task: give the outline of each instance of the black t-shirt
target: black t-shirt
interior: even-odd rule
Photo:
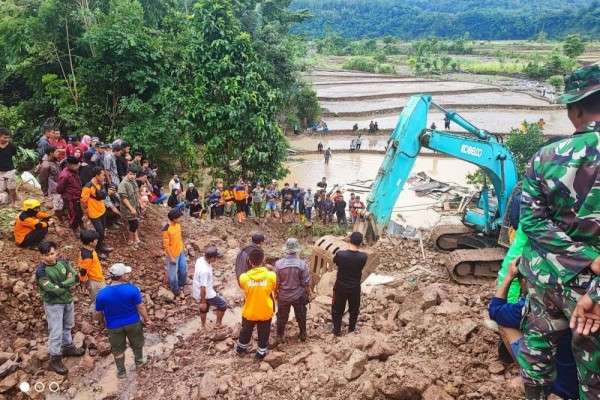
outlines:
[[[338,270],[335,285],[335,289],[360,289],[362,271],[367,261],[368,256],[365,252],[346,250],[336,252],[333,261],[338,266]]]
[[[344,200],[339,201],[335,202],[335,209],[336,213],[340,214],[344,214],[345,213],[346,203]]]
[[[86,184],[91,181],[91,180],[94,176],[94,167],[96,167],[92,164],[88,164],[80,167],[79,172],[79,176],[83,187]]]
[[[116,156],[115,159],[117,168],[117,172],[119,176],[121,179],[127,174],[128,167],[128,163],[127,159],[123,156]]]
[[[11,143],[7,143],[9,144],[4,148],[0,148],[0,171],[4,172],[11,171],[15,169],[14,164],[12,159],[17,153],[17,147]]]

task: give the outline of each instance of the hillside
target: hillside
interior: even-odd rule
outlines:
[[[350,38],[377,37],[390,35],[408,39],[431,36],[448,37],[458,37],[468,32],[473,39],[530,39],[542,30],[552,37],[559,37],[572,32],[595,38],[600,37],[600,3],[596,0],[490,0],[486,2],[471,0],[443,0],[432,2],[425,0],[414,0],[409,2],[404,0],[293,0],[292,7],[298,9],[306,9],[312,13],[312,18],[295,27],[295,32],[319,37],[328,28]]]

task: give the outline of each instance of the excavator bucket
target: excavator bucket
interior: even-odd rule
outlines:
[[[333,262],[333,258],[338,251],[347,249],[349,245],[343,238],[332,236],[324,236],[317,241],[314,245],[310,261],[311,285],[311,290],[317,285],[324,274],[335,270],[335,266]],[[366,252],[368,256],[367,261],[362,274],[361,282],[365,280],[375,269],[379,263],[379,256],[373,250],[367,249],[361,249],[361,251]]]

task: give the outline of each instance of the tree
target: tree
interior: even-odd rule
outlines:
[[[524,174],[528,163],[535,153],[542,147],[546,140],[543,134],[543,129],[539,123],[529,123],[524,121],[521,127],[512,129],[507,139],[506,143],[512,152],[516,162],[517,162],[517,169],[520,176]]]
[[[563,53],[568,57],[572,59],[576,59],[584,53],[585,49],[585,45],[580,35],[578,34],[571,34],[566,37],[563,43]]]

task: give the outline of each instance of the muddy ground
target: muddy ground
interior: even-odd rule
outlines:
[[[296,338],[298,331],[294,323],[289,323],[287,344],[273,348],[265,361],[257,362],[250,356],[238,357],[232,353],[240,320],[239,313],[242,297],[235,283],[233,265],[236,253],[252,231],[262,230],[268,238],[267,253],[271,258],[279,256],[289,227],[278,222],[234,224],[230,219],[210,222],[185,221],[184,228],[190,259],[190,275],[200,250],[209,244],[216,244],[226,256],[215,265],[217,286],[233,308],[226,316],[227,334],[215,334],[210,327],[204,332],[200,327],[197,306],[186,289],[186,298],[174,300],[165,288],[159,231],[165,220],[165,208],[153,208],[142,223],[141,234],[144,245],[138,250],[125,248],[121,229],[110,230],[108,244],[116,248],[104,266],[120,261],[133,266],[132,280],[142,288],[154,326],[147,330],[147,352],[151,357],[148,366],[136,372],[128,350],[129,377],[121,382],[117,378],[105,334],[90,318],[88,293],[77,290],[76,295],[76,325],[74,331],[77,344],[87,346],[85,357],[67,359],[70,374],[66,379],[46,371],[47,357],[45,322],[40,301],[33,284],[33,271],[39,257],[36,252],[17,248],[4,237],[0,259],[1,270],[0,327],[4,334],[0,342],[0,361],[15,360],[17,369],[0,380],[0,399],[28,399],[17,387],[20,382],[43,383],[45,388],[40,394],[31,389],[28,397],[58,399],[239,399],[252,396],[265,399],[373,399],[519,399],[519,381],[515,365],[501,365],[496,356],[497,335],[485,327],[486,305],[492,293],[492,283],[482,286],[459,286],[449,281],[444,265],[444,257],[425,246],[424,258],[417,242],[387,238],[375,245],[382,261],[375,272],[395,278],[390,284],[371,288],[363,297],[358,332],[335,339],[330,333],[330,290],[323,280],[309,309],[309,340],[303,344]],[[61,254],[75,261],[78,244],[70,234],[49,237],[61,243]],[[304,256],[309,254],[313,238],[302,238],[305,247]],[[57,381],[59,390],[52,394],[47,387]]]

